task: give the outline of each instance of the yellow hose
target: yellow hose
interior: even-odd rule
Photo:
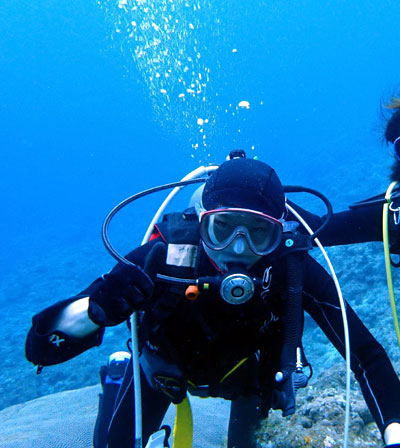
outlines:
[[[187,396],[180,404],[176,405],[176,412],[174,428],[173,435],[173,448],[192,448],[193,432],[193,420],[191,406]]]
[[[393,317],[394,325],[399,346],[400,346],[400,331],[398,318],[395,298],[392,274],[392,270],[390,254],[388,222],[389,222],[389,206],[391,203],[391,195],[393,190],[397,184],[397,182],[392,182],[386,192],[385,197],[386,202],[383,207],[382,227],[383,229],[383,239],[385,259],[386,273],[388,289],[390,301],[391,308]]]

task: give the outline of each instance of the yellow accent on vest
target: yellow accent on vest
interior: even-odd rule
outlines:
[[[224,375],[220,381],[221,384],[230,374],[231,374],[245,362],[247,361],[248,357],[246,357],[237,363],[228,373]]]

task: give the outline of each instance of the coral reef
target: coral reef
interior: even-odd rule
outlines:
[[[296,403],[296,413],[288,418],[283,418],[280,411],[271,411],[258,434],[258,445],[263,448],[334,448],[343,446],[343,434],[345,414],[345,372],[343,368],[332,367],[320,375],[317,379],[310,381],[310,385],[305,389],[299,390]],[[380,433],[365,403],[357,384],[353,378],[352,382],[349,442],[350,447],[378,447],[382,445]]]

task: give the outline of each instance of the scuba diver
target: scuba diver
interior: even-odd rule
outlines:
[[[319,238],[325,246],[334,246],[376,241],[383,241],[382,217],[383,206],[386,202],[390,207],[389,231],[391,248],[390,252],[394,254],[400,254],[400,229],[399,224],[400,188],[396,185],[392,185],[387,200],[384,193],[351,205],[348,210],[333,214],[328,224],[320,233]],[[400,98],[394,98],[386,107],[391,113],[387,120],[383,138],[386,143],[393,146],[394,160],[391,169],[390,182],[400,182]],[[294,209],[298,210],[312,228],[318,228],[325,219],[309,213],[294,204]]]
[[[344,329],[337,291],[330,275],[307,253],[312,246],[310,239],[298,231],[298,223],[289,220],[284,189],[275,171],[263,162],[246,158],[244,153],[236,151],[206,179],[200,208],[165,215],[156,225],[148,242],[130,252],[126,257],[131,264],[119,263],[76,296],[59,302],[35,315],[26,342],[26,358],[40,368],[66,361],[93,347],[101,344],[105,328],[123,323],[134,313],[138,314],[139,352],[143,437],[144,445],[159,428],[170,403],[181,405],[188,393],[204,397],[221,397],[231,402],[228,448],[253,448],[257,446],[255,433],[271,408],[282,410],[283,417],[295,413],[295,395],[298,388],[306,386],[308,378],[302,370],[307,364],[301,341],[305,311],[312,317],[343,357],[345,353]],[[400,447],[400,434],[390,429],[400,427],[400,383],[387,355],[347,302],[346,309],[351,344],[350,363],[366,402],[387,446]],[[128,354],[120,353],[112,357],[102,373],[103,393],[94,435],[94,448],[133,447],[136,418],[133,393],[132,360]]]
[[[394,95],[389,103],[385,105],[385,113],[386,123],[383,135],[383,139],[387,145],[391,145],[393,149],[393,161],[389,178],[391,182],[386,192],[350,205],[348,209],[337,213],[333,213],[329,221],[319,235],[319,240],[326,246],[336,246],[378,241],[384,241],[386,272],[390,299],[397,339],[400,346],[400,331],[394,294],[392,275],[392,267],[400,268],[400,262],[394,260],[390,255],[400,255],[400,169],[400,95]],[[319,217],[288,201],[313,229],[318,229],[325,220],[325,216]],[[400,426],[393,425],[390,429],[396,440],[400,439]]]

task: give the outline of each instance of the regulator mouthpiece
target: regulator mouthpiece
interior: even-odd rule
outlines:
[[[234,305],[237,305],[245,303],[250,300],[253,296],[255,290],[254,283],[250,277],[244,274],[238,273],[228,274],[222,281],[220,289],[220,293],[222,298],[227,302]]]

